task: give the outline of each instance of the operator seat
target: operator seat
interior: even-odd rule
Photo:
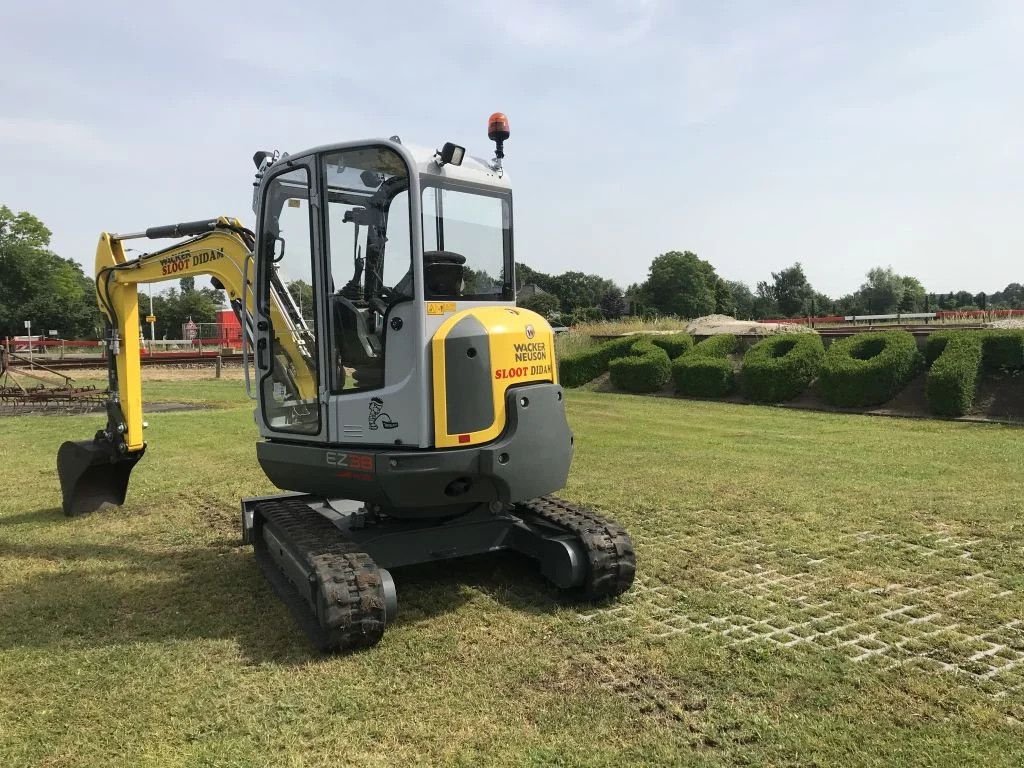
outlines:
[[[448,251],[425,251],[424,256],[424,272],[425,298],[455,298],[462,294],[464,271],[466,257],[460,254]]]
[[[424,251],[423,259],[426,299],[452,299],[462,295],[464,272],[465,256],[451,251]],[[411,298],[413,294],[413,278],[411,268],[392,289],[395,294]]]
[[[378,386],[383,382],[384,370],[379,337],[369,331],[365,314],[358,309],[352,300],[340,293],[331,296],[331,308],[339,365],[354,369],[354,377],[358,387],[371,387]]]

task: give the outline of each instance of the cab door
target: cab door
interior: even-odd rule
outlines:
[[[319,213],[315,164],[308,158],[286,159],[270,169],[263,183],[257,227],[255,341],[254,353],[259,404],[257,418],[261,434],[265,438],[325,442],[327,433],[321,371],[321,312],[317,300],[322,279],[320,254]]]
[[[330,339],[325,350],[325,381],[330,442],[341,445],[422,447],[428,444],[430,419],[427,341],[423,335],[422,294],[420,290],[422,253],[419,244],[418,182],[409,153],[398,143],[374,142],[336,146],[320,155],[325,256],[325,337]]]

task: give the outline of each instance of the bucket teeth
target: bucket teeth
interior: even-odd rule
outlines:
[[[106,504],[121,506],[124,502],[131,472],[143,454],[145,449],[121,456],[109,443],[98,440],[84,441],[67,441],[60,446],[57,456],[57,469],[62,491],[63,510],[65,515],[74,516],[96,511]]]

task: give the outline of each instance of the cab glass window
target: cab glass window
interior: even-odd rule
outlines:
[[[324,181],[329,284],[328,315],[332,337],[330,349],[330,379],[332,392],[374,389],[384,385],[384,351],[387,341],[387,318],[390,307],[413,298],[413,287],[408,196],[409,179],[404,159],[389,147],[361,147],[325,154],[320,163]]]

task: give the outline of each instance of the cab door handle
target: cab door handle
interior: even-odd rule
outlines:
[[[267,366],[265,358],[265,355],[267,347],[267,340],[264,338],[260,338],[257,343],[256,348],[256,364],[258,369],[263,370],[267,370]]]

